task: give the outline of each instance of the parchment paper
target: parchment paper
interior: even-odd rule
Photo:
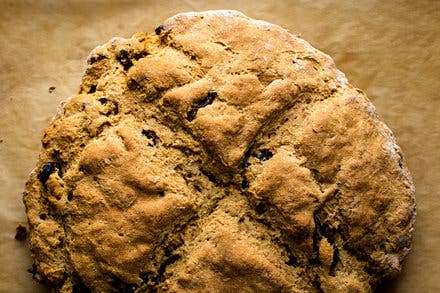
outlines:
[[[60,101],[75,93],[79,85],[89,51],[96,46],[104,43],[114,36],[128,37],[139,31],[152,32],[162,21],[176,13],[212,9],[237,9],[252,17],[281,25],[294,33],[299,33],[315,47],[331,55],[340,69],[345,72],[351,83],[364,90],[377,107],[378,112],[394,132],[407,160],[416,184],[418,207],[416,230],[412,251],[401,275],[395,280],[386,283],[382,292],[440,292],[440,198],[440,89],[439,85],[440,67],[440,1],[305,1],[119,1],[55,1],[24,1],[0,0],[0,204],[0,292],[49,292],[45,287],[34,282],[26,270],[31,267],[31,259],[25,243],[14,240],[15,225],[27,222],[21,197],[26,178],[36,162],[40,145],[40,136],[54,114]],[[51,94],[48,89],[53,86],[57,87]]]

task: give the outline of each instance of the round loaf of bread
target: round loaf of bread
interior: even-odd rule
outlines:
[[[44,281],[59,292],[371,292],[382,280],[398,273],[410,247],[415,217],[414,188],[404,160],[391,132],[378,118],[374,107],[362,91],[350,85],[329,56],[315,49],[302,39],[275,25],[249,18],[237,11],[208,11],[200,13],[183,13],[168,19],[151,34],[139,33],[129,39],[115,38],[91,52],[79,92],[62,103],[56,116],[43,134],[40,158],[26,185],[24,198],[30,229],[30,245],[34,260],[34,278]]]

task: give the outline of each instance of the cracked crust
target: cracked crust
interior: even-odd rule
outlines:
[[[330,58],[278,26],[251,19],[236,11],[207,11],[209,12],[179,14],[167,20],[151,34],[139,33],[128,39],[116,38],[91,52],[79,92],[61,105],[59,112],[43,135],[39,162],[27,182],[24,197],[30,228],[30,244],[34,259],[34,278],[46,282],[58,292],[353,292],[370,292],[385,278],[397,274],[410,247],[415,216],[414,188],[401,152],[390,130],[379,120],[372,105],[363,93],[349,84]]]

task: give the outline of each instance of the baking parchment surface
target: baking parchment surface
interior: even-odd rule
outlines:
[[[412,250],[401,274],[397,279],[387,282],[380,291],[387,292],[440,292],[440,115],[440,53],[440,1],[311,1],[113,1],[95,0],[57,1],[53,0],[27,1],[0,0],[0,9],[0,192],[0,292],[50,292],[47,288],[33,281],[27,269],[31,268],[31,259],[25,241],[14,240],[16,224],[26,224],[25,210],[21,199],[25,181],[37,160],[42,132],[56,112],[59,102],[77,92],[89,53],[94,47],[106,42],[114,36],[128,37],[139,31],[151,32],[167,18],[179,12],[200,11],[211,9],[237,9],[251,17],[275,23],[302,37],[316,47],[333,57],[337,65],[347,76],[351,83],[365,91],[376,106],[379,114],[394,132],[407,160],[415,182],[418,207],[415,237]]]

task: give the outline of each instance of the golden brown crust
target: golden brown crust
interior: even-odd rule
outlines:
[[[352,87],[328,56],[311,47],[308,43],[277,26],[250,19],[236,11],[212,11],[201,13],[180,14],[169,19],[151,35],[140,33],[129,39],[115,38],[91,53],[79,92],[61,105],[58,114],[44,133],[39,162],[28,180],[24,196],[30,227],[30,243],[38,273],[36,277],[45,280],[59,292],[75,292],[88,289],[93,292],[139,291],[202,292],[370,292],[383,278],[396,274],[409,250],[415,217],[414,188],[400,150],[388,128],[379,120],[372,105],[362,92]]]

